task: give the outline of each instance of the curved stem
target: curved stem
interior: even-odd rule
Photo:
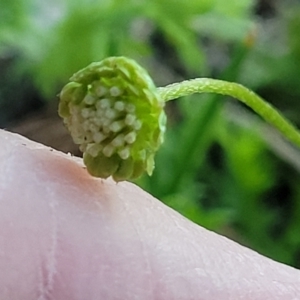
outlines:
[[[252,91],[241,85],[236,83],[207,78],[199,78],[172,84],[165,87],[158,88],[158,92],[164,101],[169,101],[184,96],[190,95],[196,93],[215,93],[230,96],[239,100],[251,108],[268,122],[276,128],[288,139],[300,147],[300,134],[296,128],[272,106]]]

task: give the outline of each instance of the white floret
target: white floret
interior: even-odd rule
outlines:
[[[83,101],[88,105],[91,105],[95,103],[96,98],[91,95],[92,94],[88,94],[84,97]]]
[[[86,150],[92,157],[96,157],[99,153],[102,150],[103,146],[98,144],[95,144],[91,143],[93,144],[88,144],[86,148]]]
[[[142,126],[142,122],[140,120],[136,120],[132,126],[134,130],[140,130]]]
[[[113,145],[115,147],[120,147],[124,145],[125,144],[124,135],[125,134],[119,134],[117,137],[112,140],[111,145]]]
[[[125,141],[129,144],[131,144],[135,142],[136,138],[136,132],[133,131],[133,132],[128,133],[124,138]]]
[[[107,118],[103,117],[102,120],[103,127],[107,127],[111,124],[111,120]]]
[[[81,111],[81,116],[86,119],[87,118],[90,116],[90,109],[86,108],[83,108]]]
[[[107,157],[111,157],[115,150],[115,147],[113,145],[109,144],[107,145],[103,148],[102,153]]]
[[[96,117],[91,120],[100,128],[102,125],[102,118],[101,117],[99,118],[100,117]]]
[[[116,118],[117,114],[117,112],[113,109],[108,109],[105,111],[105,115],[104,113],[105,117],[106,117],[112,120]]]
[[[109,126],[109,129],[113,132],[117,132],[124,128],[124,121],[116,121],[112,122]]]
[[[89,130],[89,126],[90,124],[89,120],[85,120],[82,124],[82,127],[84,131],[88,131]]]
[[[96,116],[99,117],[103,117],[105,113],[105,110],[101,109],[97,109],[96,112]]]
[[[115,86],[114,86],[110,88],[110,92],[111,96],[115,97],[120,96],[122,92],[121,89]]]
[[[111,101],[109,99],[105,98],[100,100],[96,103],[96,106],[97,110],[102,109],[110,108],[111,106]]]
[[[126,108],[125,108],[128,113],[134,113],[136,108],[134,104],[130,103],[126,105]]]
[[[104,126],[103,124],[102,131],[103,133],[107,135],[111,134],[111,130],[110,130],[109,126]]]
[[[114,108],[119,111],[121,112],[124,111],[125,107],[125,103],[122,101],[116,101],[114,105]]]
[[[99,144],[100,143],[105,139],[107,138],[107,136],[101,132],[99,131],[100,132],[96,132],[93,134],[93,138],[94,142]]]
[[[95,133],[99,131],[99,128],[96,126],[97,125],[90,122],[89,125],[89,130],[93,133]]]
[[[130,151],[129,147],[126,147],[118,151],[118,155],[121,156],[119,157],[125,160],[126,159],[130,156]]]
[[[107,88],[106,88],[103,86],[97,86],[96,90],[95,91],[97,96],[101,97],[102,96],[106,94],[107,92]]]
[[[127,114],[125,118],[125,124],[129,126],[131,126],[134,122],[136,120],[136,116],[133,114]]]

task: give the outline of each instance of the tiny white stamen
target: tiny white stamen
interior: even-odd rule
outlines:
[[[142,122],[140,120],[136,120],[133,125],[132,124],[133,129],[138,130],[140,130],[142,126]]]
[[[105,135],[101,132],[95,132],[93,135],[93,139],[95,143],[101,143],[107,136]]]
[[[96,99],[90,94],[87,94],[84,98],[83,100],[86,104],[91,105],[95,102]]]
[[[97,110],[99,109],[103,109],[110,108],[111,104],[110,100],[106,98],[104,98],[97,102],[96,106]]]
[[[103,146],[98,144],[88,144],[86,148],[86,150],[92,157],[96,157],[99,153],[102,150]]]
[[[107,92],[107,88],[106,88],[103,86],[98,86],[95,91],[97,96],[101,97],[102,96],[106,94]]]
[[[136,108],[134,104],[129,103],[129,104],[126,105],[126,111],[129,113],[134,113]]]
[[[118,155],[121,156],[119,157],[125,160],[126,159],[130,156],[130,149],[127,147],[123,148],[122,150],[118,151]]]
[[[89,130],[92,132],[96,132],[100,129],[95,125],[97,124],[90,123],[89,126]]]
[[[128,133],[124,138],[125,141],[130,144],[134,143],[136,139],[136,132],[133,131],[133,132]]]
[[[99,99],[95,104],[95,105],[97,112],[100,111],[102,111],[102,106]]]
[[[85,152],[85,151],[87,147],[87,145],[85,144],[81,144],[79,147],[79,148],[81,152]],[[75,143],[75,140],[74,141]]]
[[[87,118],[89,117],[90,113],[90,109],[86,108],[83,108],[81,111],[81,116],[86,119]]]
[[[107,157],[111,157],[114,151],[115,151],[115,147],[113,145],[109,144],[107,145],[103,148],[102,153]]]
[[[111,131],[109,127],[107,126],[103,126],[102,128],[102,132],[107,135],[111,133]]]
[[[75,144],[79,144],[79,145],[83,143],[84,141],[84,139],[83,138],[78,136],[74,136],[73,139],[73,140]]]
[[[115,86],[114,86],[110,88],[110,93],[113,97],[117,97],[117,96],[121,95],[121,91],[120,88],[119,88]]]
[[[124,145],[125,141],[124,140],[124,134],[119,134],[116,138],[112,140],[111,144],[115,147],[119,147]]]
[[[125,124],[129,126],[133,124],[136,119],[136,116],[132,114],[127,114],[125,118]]]
[[[104,116],[105,112],[105,110],[101,109],[97,109],[96,114],[97,117],[101,117]]]
[[[82,123],[82,126],[85,132],[86,131],[89,129],[90,122],[87,120]]]
[[[107,118],[103,118],[102,121],[103,126],[109,126],[111,124],[111,120]]]
[[[114,120],[117,114],[115,110],[113,109],[107,109],[105,113],[105,116],[110,119],[112,120],[113,118]]]
[[[124,128],[124,122],[122,121],[114,121],[114,122],[110,124],[109,129],[113,132],[117,132]]]
[[[103,126],[102,125],[102,119],[98,117],[99,118],[93,118],[93,122],[99,127]]]
[[[114,105],[114,108],[119,111],[123,111],[125,108],[125,103],[121,101],[116,101]]]
[[[74,115],[78,114],[78,113],[80,109],[79,107],[75,106],[70,106],[70,111],[72,115]]]

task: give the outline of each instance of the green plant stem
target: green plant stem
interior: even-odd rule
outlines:
[[[223,102],[219,100],[220,95],[212,94],[210,98],[206,100],[205,105],[203,105],[199,117],[195,120],[195,124],[190,128],[184,141],[185,145],[181,148],[179,157],[180,157],[175,166],[174,172],[172,174],[172,179],[168,182],[161,183],[160,181],[156,183],[155,189],[161,185],[159,197],[175,193],[179,190],[184,178],[186,178],[187,173],[192,176],[190,170],[195,176],[195,167],[193,158],[197,155],[197,162],[199,166],[202,164],[208,146],[206,140],[208,131],[211,127],[223,106]],[[251,48],[243,43],[235,47],[231,61],[224,71],[220,75],[221,79],[225,79],[235,81],[240,71],[240,69]],[[200,159],[198,158],[200,153]]]
[[[242,102],[251,108],[268,122],[276,128],[288,139],[300,147],[300,134],[296,128],[272,106],[252,91],[241,85],[236,83],[207,78],[198,78],[168,85],[168,86],[157,89],[164,101],[169,101],[183,96],[187,96],[196,93],[212,93],[230,96]]]

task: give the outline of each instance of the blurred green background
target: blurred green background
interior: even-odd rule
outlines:
[[[113,55],[124,55],[134,58],[148,70],[158,86],[195,77],[215,77],[239,82],[253,89],[279,109],[300,127],[300,1],[260,0],[110,0],[54,0],[50,2],[34,0],[0,0],[0,127],[16,132],[60,150],[80,155],[57,115],[57,95],[72,73],[92,62]],[[136,183],[164,202],[195,222],[231,238],[274,259],[300,268],[300,151],[284,140],[271,128],[244,106],[231,99],[210,95],[195,95],[167,104],[168,122],[166,141],[156,157],[156,168],[153,176],[142,178]]]

